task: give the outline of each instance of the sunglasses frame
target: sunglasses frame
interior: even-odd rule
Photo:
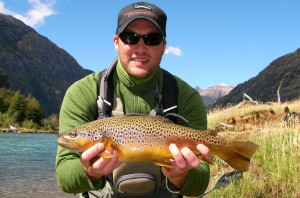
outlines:
[[[165,38],[164,36],[159,33],[150,33],[145,35],[141,35],[133,32],[121,32],[123,33],[119,33],[118,37],[126,44],[128,44],[133,45],[138,43],[141,38],[142,38],[145,44],[145,45],[150,46],[156,46],[160,44]],[[159,37],[160,41],[159,42],[155,42]],[[125,38],[126,34],[128,36]],[[152,39],[154,38],[154,40],[151,40],[152,37]],[[156,38],[153,37],[154,35]]]

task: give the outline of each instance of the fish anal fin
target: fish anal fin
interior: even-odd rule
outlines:
[[[153,162],[155,164],[159,166],[160,166],[168,168],[173,168],[173,167],[170,161],[168,162],[164,160],[157,160]]]
[[[211,160],[207,159],[202,155],[199,155],[197,156],[199,160],[207,162],[209,164],[213,165],[214,164],[213,161],[213,157]]]

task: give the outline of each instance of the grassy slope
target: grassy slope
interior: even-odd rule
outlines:
[[[284,107],[288,106],[291,111],[300,111],[300,99],[292,102],[279,104],[268,104],[248,105],[240,107],[229,107],[225,109],[216,109],[209,112],[208,116],[209,124],[209,128],[213,128],[219,131],[219,135],[229,138],[247,140],[252,141],[260,145],[260,147],[251,161],[250,170],[244,174],[243,179],[236,182],[226,187],[212,192],[206,197],[296,197],[300,197],[300,190],[299,186],[300,180],[300,125],[299,120],[292,122],[287,126],[282,120],[284,113]],[[212,174],[209,189],[213,187],[218,179],[225,173],[234,170],[223,162],[217,159],[215,165],[211,166]],[[219,122],[233,125],[234,129],[220,127]]]

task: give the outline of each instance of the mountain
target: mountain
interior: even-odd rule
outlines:
[[[281,101],[290,101],[296,99],[300,97],[300,48],[293,52],[280,57],[272,62],[262,71],[258,75],[243,83],[238,85],[227,95],[219,99],[214,105],[217,106],[225,106],[230,103],[233,104],[237,104],[243,100],[243,92],[250,96],[254,100],[264,102],[273,102],[278,100],[277,91],[280,85],[279,93]]]
[[[196,87],[196,89],[202,97],[205,105],[208,106],[212,105],[213,104],[220,98],[228,94],[234,88],[233,86],[215,85],[217,86],[212,86],[205,89],[204,90],[198,87]]]
[[[33,29],[22,22],[10,16],[0,14],[0,70],[7,76],[7,80],[11,89],[16,91],[18,90],[25,95],[30,94],[37,98],[41,105],[46,115],[50,115],[52,113],[58,113],[66,89],[75,81],[93,72],[81,67],[72,56],[45,37],[39,34]]]

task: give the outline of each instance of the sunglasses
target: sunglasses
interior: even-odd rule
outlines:
[[[155,46],[160,44],[164,38],[165,37],[160,34],[156,33],[152,33],[145,35],[141,35],[131,32],[123,32],[118,35],[121,40],[126,44],[136,44],[139,42],[140,38],[143,38],[145,44],[149,46]]]

